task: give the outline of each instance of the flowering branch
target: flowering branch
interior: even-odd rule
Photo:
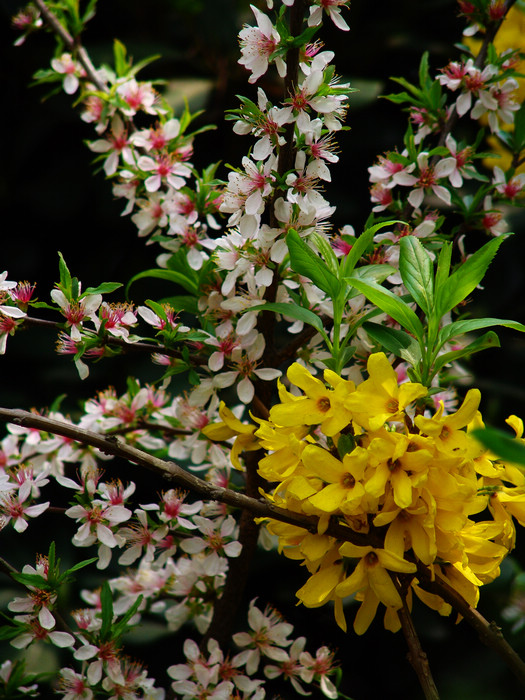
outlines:
[[[78,37],[73,37],[62,24],[48,6],[44,0],[33,0],[34,4],[40,11],[43,17],[50,28],[77,57],[86,72],[88,78],[100,91],[107,92],[107,87],[103,81],[102,82],[88,54],[85,49],[80,43]]]

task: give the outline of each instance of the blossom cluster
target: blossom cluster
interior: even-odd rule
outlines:
[[[57,353],[72,355],[81,379],[88,375],[88,362],[132,349],[149,354],[165,373],[154,386],[129,378],[124,394],[108,387],[83,404],[74,421],[56,408],[44,414],[83,433],[97,433],[201,473],[210,486],[241,492],[257,469],[267,503],[317,523],[317,532],[265,516],[257,544],[302,563],[310,575],[296,597],[310,609],[333,602],[336,622],[346,630],[345,605],[351,598],[361,603],[353,624],[358,635],[366,632],[382,603],[386,629],[399,630],[401,608],[411,609],[413,596],[445,616],[451,605],[427,587],[428,581],[442,582],[475,608],[481,586],[497,578],[502,560],[515,546],[515,521],[524,525],[525,476],[517,467],[484,450],[469,432],[482,426],[479,390],[470,388],[461,404],[446,372],[462,373],[455,359],[469,355],[463,333],[496,324],[487,318],[441,343],[438,349],[424,347],[443,327],[458,328],[451,314],[480,281],[472,270],[471,231],[502,238],[507,226],[500,205],[522,203],[525,180],[515,169],[522,150],[516,125],[512,165],[483,172],[482,132],[468,142],[454,125],[487,124],[494,139],[511,127],[518,111],[517,51],[465,53],[432,76],[426,55],[421,62],[418,87],[398,78],[406,91],[388,98],[407,107],[409,122],[402,150],[385,153],[369,169],[372,213],[362,238],[348,225],[333,233],[330,220],[336,209],[324,195],[339,157],[336,139],[344,124],[353,89],[336,75],[333,53],[314,37],[326,18],[345,32],[347,0],[285,0],[272,14],[274,1],[267,0],[268,14],[252,5],[254,23],[239,30],[240,60],[252,86],[274,68],[284,91],[280,100],[261,87],[227,114],[237,135],[249,137],[248,152],[222,181],[215,163],[198,173],[192,162],[196,135],[188,108],[177,116],[152,82],[140,81],[120,42],[115,42],[115,67],[93,68],[76,46],[63,46],[36,79],[57,84],[81,106],[81,117],[97,134],[88,145],[142,239],[161,246],[155,267],[130,280],[159,277],[183,288],[187,295],[141,304],[105,301],[121,284],[107,283],[85,288],[59,256],[60,278],[46,303],[34,298],[34,285],[0,278],[0,354],[6,351],[7,336],[35,321],[29,312],[40,307],[59,315]],[[40,557],[14,578],[27,589],[7,605],[14,618],[6,636],[18,650],[44,640],[70,653],[70,666],[61,667],[59,693],[68,700],[97,697],[164,698],[165,691],[123,651],[122,635],[151,618],[173,633],[192,624],[201,636],[209,630],[236,560],[245,553],[237,511],[216,502],[206,503],[172,487],[154,496],[139,494],[135,483],[103,478],[109,455],[72,439],[13,423],[0,445],[0,524],[21,533],[51,505],[40,501],[41,489],[51,481],[71,495],[60,506],[74,546],[94,552],[98,572],[119,571],[98,588],[81,591],[85,606],[73,612],[69,629],[57,613],[62,581],[51,558]],[[248,613],[249,631],[232,633],[235,652],[211,638],[205,647],[188,638],[184,644],[185,660],[166,669],[176,697],[265,698],[267,680],[284,679],[301,696],[316,686],[328,698],[336,698],[334,653],[324,645],[312,657],[305,640],[269,606],[263,612],[252,599]],[[497,3],[481,0],[475,6],[460,1],[471,34],[500,20]],[[435,319],[451,263],[452,240],[466,273],[445,290],[453,302]],[[424,385],[413,378],[424,349],[441,368]],[[43,25],[40,11],[32,4],[15,22],[26,36]],[[486,270],[497,247],[484,246],[475,262]],[[185,390],[169,394],[170,380],[179,373],[188,379]],[[290,387],[278,381],[278,402],[272,399],[273,384],[286,368]],[[523,423],[514,415],[507,421],[521,441]],[[0,681],[6,683],[19,667],[2,665]],[[407,271],[406,250],[414,252],[418,274]],[[434,335],[423,329],[415,306],[424,313]],[[434,259],[438,259],[435,296],[431,291]],[[376,293],[376,302],[358,290],[364,285]],[[34,687],[29,677],[19,692],[32,694]],[[473,351],[495,341],[483,338]]]
[[[259,463],[259,474],[275,487],[266,495],[273,503],[288,510],[319,517],[318,534],[311,534],[297,527],[270,520],[266,527],[279,538],[279,550],[286,556],[303,562],[311,576],[296,595],[306,607],[317,607],[333,600],[337,623],[346,630],[343,603],[352,594],[361,603],[353,627],[358,634],[364,633],[374,618],[380,602],[386,607],[385,626],[393,632],[401,628],[397,612],[403,606],[396,577],[406,581],[418,598],[441,614],[449,614],[452,608],[438,596],[425,591],[419,566],[429,567],[432,577],[449,583],[473,608],[477,605],[480,586],[498,577],[501,561],[515,545],[514,517],[522,526],[525,522],[523,507],[525,479],[522,471],[513,465],[500,462],[468,434],[471,429],[482,425],[479,390],[470,389],[458,410],[446,415],[442,402],[436,413],[414,409],[428,394],[424,386],[408,381],[401,383],[384,353],[373,354],[368,359],[368,378],[357,386],[326,369],[323,382],[297,363],[288,370],[289,381],[302,392],[297,395],[280,386],[280,403],[272,407],[268,420],[261,420],[252,437],[268,452]],[[349,529],[345,543],[326,531],[334,516]],[[508,421],[520,438],[523,433],[523,422],[513,415]],[[470,517],[485,512],[487,519]]]

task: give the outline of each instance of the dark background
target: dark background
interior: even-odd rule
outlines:
[[[8,279],[38,282],[38,297],[45,301],[58,275],[58,251],[62,252],[72,273],[81,279],[85,287],[108,281],[125,282],[136,273],[153,265],[158,248],[144,246],[129,218],[120,216],[124,203],[112,199],[111,189],[101,173],[93,177],[92,155],[82,140],[95,138],[92,128],[80,120],[70,97],[61,92],[42,103],[46,88],[29,86],[34,71],[49,65],[54,45],[50,36],[40,31],[18,49],[12,45],[17,36],[10,28],[9,19],[22,3],[4,0],[0,4],[0,57],[2,108],[0,175],[0,271],[9,270]],[[428,49],[433,72],[458,56],[453,44],[461,38],[462,23],[453,0],[379,0],[375,2],[355,0],[347,16],[351,33],[335,32],[329,22],[322,33],[328,48],[336,50],[336,69],[361,91],[351,98],[347,122],[352,130],[339,136],[341,160],[332,170],[333,183],[326,187],[326,197],[338,207],[333,221],[336,228],[351,223],[360,232],[370,211],[367,170],[378,154],[401,145],[407,117],[396,107],[376,96],[396,90],[388,77],[402,75],[415,83],[420,54]],[[199,123],[216,123],[217,130],[198,137],[193,161],[198,167],[219,160],[237,165],[249,144],[249,137],[236,137],[223,117],[224,110],[239,106],[235,94],[256,95],[256,87],[247,86],[245,70],[239,66],[236,34],[244,21],[252,22],[248,2],[220,0],[154,0],[149,1],[104,0],[83,39],[96,64],[111,60],[111,40],[122,39],[136,61],[157,53],[163,57],[141,73],[142,78],[195,79],[211,85],[205,90],[200,81],[191,107],[208,110]],[[342,634],[334,624],[330,610],[311,611],[293,606],[294,592],[304,583],[304,572],[292,562],[266,554],[258,560],[246,600],[258,595],[261,604],[271,600],[309,641],[308,649],[322,643],[335,647],[344,670],[343,692],[357,700],[421,698],[415,675],[406,661],[404,639],[384,631],[380,614],[364,638]],[[0,404],[11,407],[46,407],[58,394],[67,394],[64,406],[74,412],[78,402],[109,384],[124,392],[127,373],[148,381],[158,376],[154,367],[128,357],[92,366],[89,380],[81,383],[71,360],[54,355],[54,338],[47,332],[33,329],[8,340],[8,354],[0,359]],[[443,700],[505,700],[521,696],[511,676],[495,656],[485,649],[468,627],[416,606],[414,616]],[[525,392],[523,382],[524,340],[516,332],[499,332],[503,348],[486,351],[469,365],[483,394],[481,409],[486,421],[499,426],[509,413],[525,414]],[[518,214],[512,222],[516,235],[506,242],[491,267],[483,289],[476,292],[470,305],[473,314],[525,321],[523,266],[523,219]],[[501,579],[482,592],[481,612],[495,619],[507,595],[513,564],[521,558],[519,548],[516,558],[505,564]],[[137,284],[132,293],[135,303],[164,292],[163,286]],[[260,81],[270,98],[278,93],[278,84],[268,76]],[[169,646],[178,655],[180,639]],[[513,640],[524,652],[525,640]],[[169,663],[181,661],[170,656]]]

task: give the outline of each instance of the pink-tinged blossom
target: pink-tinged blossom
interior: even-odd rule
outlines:
[[[193,537],[185,539],[181,542],[180,546],[183,551],[189,554],[198,554],[202,552],[211,553],[215,553],[220,555],[234,558],[239,556],[242,548],[242,546],[238,541],[230,539],[235,536],[236,520],[230,515],[221,522],[217,522],[195,514],[193,520],[202,534],[202,537]]]
[[[451,185],[457,188],[461,187],[463,184],[463,178],[467,179],[471,179],[471,174],[464,169],[471,164],[472,154],[473,152],[471,147],[466,147],[458,151],[456,140],[449,133],[445,142],[451,156],[456,160],[456,166],[448,177]]]
[[[397,181],[399,185],[409,186],[414,188],[408,196],[409,203],[417,210],[421,205],[426,191],[431,190],[435,196],[449,206],[451,202],[451,196],[449,190],[445,187],[439,184],[440,180],[450,175],[456,168],[456,159],[452,157],[443,158],[437,162],[435,166],[429,165],[427,152],[421,152],[417,158],[417,168],[420,174],[414,175],[406,173],[398,175]]]
[[[264,614],[255,604],[256,600],[252,600],[249,607],[248,616],[248,621],[251,631],[237,633],[232,636],[234,643],[244,649],[237,657],[242,664],[246,666],[246,672],[251,676],[257,671],[262,655],[278,662],[285,662],[289,657],[284,647],[291,646],[292,640],[287,638],[293,631],[293,626],[283,621],[279,613],[267,605]]]
[[[314,2],[310,8],[310,16],[308,20],[308,26],[319,26],[322,22],[322,15],[323,11],[326,12],[329,17],[337,28],[343,31],[349,31],[349,26],[341,15],[341,9],[344,7],[349,5],[349,0],[314,0]]]
[[[88,682],[84,675],[66,667],[61,669],[59,673],[59,691],[63,700],[93,700],[93,691],[91,690]]]
[[[133,77],[117,87],[116,91],[119,97],[121,97],[125,104],[121,109],[122,113],[128,117],[133,117],[137,112],[141,110],[153,115],[165,112],[157,106],[158,95],[150,83],[138,83]]]
[[[274,679],[280,677],[290,682],[295,691],[300,695],[306,695],[311,694],[303,688],[299,681],[302,668],[299,658],[304,649],[306,642],[306,637],[298,637],[292,644],[287,654],[287,659],[276,664],[277,665],[270,664],[264,667],[264,672],[265,676],[270,679]]]
[[[336,700],[339,696],[337,689],[328,676],[335,671],[334,655],[327,646],[322,646],[317,651],[314,658],[309,652],[304,651],[300,654],[299,659],[301,666],[300,677],[305,683],[310,684],[315,680],[319,682],[320,688],[324,695],[332,700]]]
[[[523,173],[513,176],[507,179],[507,176],[499,166],[495,166],[493,170],[493,184],[497,192],[507,199],[513,200],[517,197],[522,196],[525,186],[525,174]]]
[[[134,314],[132,305],[127,303],[120,303],[110,304],[103,301],[98,310],[98,317],[94,317],[93,321],[97,330],[98,331],[104,323],[104,331],[115,337],[119,337],[129,342],[129,331],[130,327],[136,325],[137,321],[136,315]]]
[[[228,184],[223,196],[223,200],[220,208],[221,212],[232,214],[228,222],[229,227],[238,224],[244,213],[249,216],[254,217],[260,214],[264,208],[264,200],[272,193],[275,177],[272,173],[275,166],[275,158],[268,158],[265,163],[255,163],[247,157],[243,157],[242,164],[245,172],[230,172],[228,178]]]
[[[185,179],[191,175],[191,167],[181,162],[169,154],[162,154],[154,158],[147,156],[140,156],[137,162],[138,168],[145,172],[153,172],[153,174],[145,179],[144,183],[147,191],[151,193],[157,191],[165,183],[177,190],[182,188],[186,183]]]
[[[392,156],[395,154],[387,154],[384,156],[378,156],[378,163],[368,168],[371,183],[379,183],[384,187],[391,188],[400,183],[399,178],[411,173],[416,168],[414,163],[407,164],[399,161]]]
[[[92,294],[86,295],[76,300],[68,300],[61,289],[53,289],[50,295],[53,301],[59,306],[66,321],[66,325],[71,328],[70,334],[73,341],[77,342],[82,339],[81,331],[83,322],[87,320],[94,320],[96,312],[102,302],[102,294]]]
[[[514,98],[514,94],[519,86],[518,82],[514,79],[508,79],[501,83],[491,85],[489,91],[481,92],[471,112],[471,118],[477,119],[486,114],[488,119],[489,125],[492,132],[496,132],[500,127],[500,120],[506,123],[512,123],[514,120],[514,112],[520,109],[520,105]]]
[[[155,551],[159,543],[168,534],[168,528],[164,525],[157,527],[149,523],[146,511],[141,509],[136,509],[134,513],[137,521],[119,530],[119,536],[124,538],[126,550],[119,558],[119,564],[125,566],[129,566],[142,556],[142,561],[149,563],[153,561],[155,555]]]
[[[179,136],[180,132],[180,123],[178,119],[172,118],[164,123],[160,124],[153,128],[140,130],[134,133],[130,138],[130,142],[135,146],[143,148],[148,151],[153,150],[160,151],[165,149],[171,141]]]
[[[107,102],[97,95],[88,95],[83,102],[83,106],[84,108],[79,117],[86,123],[91,123],[95,125],[95,130],[97,134],[102,134],[107,128],[109,118],[114,110],[111,110]],[[90,85],[85,86],[90,90]]]
[[[130,510],[120,505],[114,506],[108,505],[104,502],[94,500],[89,507],[78,505],[73,506],[66,510],[65,515],[76,520],[80,525],[72,540],[76,546],[89,546],[98,542],[111,549],[121,544],[122,540],[117,539],[113,533],[112,528],[128,520],[132,514]]]
[[[453,92],[461,88],[462,91],[456,102],[456,109],[459,116],[462,116],[470,110],[473,97],[481,101],[482,104],[493,104],[493,99],[490,95],[490,86],[489,82],[498,72],[497,66],[489,64],[482,71],[475,66],[473,59],[469,58],[465,63],[451,62],[446,68],[442,70],[442,75],[438,76],[438,81],[443,85]]]
[[[249,83],[255,83],[268,69],[270,56],[277,48],[280,40],[280,36],[269,18],[256,7],[251,5],[258,27],[246,26],[239,32],[239,38],[241,50],[241,57],[238,62],[251,72]],[[286,76],[286,65],[281,57],[274,59],[280,77]]]
[[[76,660],[89,662],[87,670],[87,679],[90,685],[95,685],[101,681],[104,673],[116,683],[123,683],[124,679],[122,673],[118,652],[112,640],[105,642],[101,642],[99,646],[92,644],[86,644],[77,649],[73,655]]]
[[[271,106],[266,95],[262,89],[258,87],[258,107],[260,111],[255,115],[251,113],[235,122],[233,129],[234,133],[241,135],[253,133],[257,140],[253,147],[252,154],[255,161],[264,160],[274,152],[275,147],[284,145],[284,137],[279,133],[284,125],[293,121],[292,108],[279,108]]]
[[[26,505],[26,501],[30,497],[31,491],[31,487],[28,482],[27,486],[22,485],[16,494],[8,493],[0,493],[0,517],[2,521],[2,527],[13,520],[13,527],[18,532],[24,532],[28,526],[27,517],[36,518],[48,509],[50,502],[41,503],[33,505]]]
[[[141,198],[136,202],[140,210],[132,215],[131,219],[138,229],[138,233],[139,237],[143,237],[164,228],[168,227],[169,217],[171,210],[171,201],[164,192],[156,192],[151,194],[146,198]]]
[[[70,53],[63,53],[60,58],[56,58],[52,59],[51,64],[52,68],[58,73],[63,75],[63,88],[66,93],[70,95],[75,93],[79,86],[79,77],[85,77],[86,73],[81,64],[74,60]]]
[[[488,196],[485,198],[483,207],[485,212],[481,220],[481,225],[487,232],[496,237],[500,236],[507,231],[508,227],[502,212],[499,210],[494,208],[492,204],[492,198]]]
[[[24,623],[26,626],[26,630],[12,640],[11,645],[18,649],[24,649],[35,641],[40,641],[47,640],[60,648],[72,647],[76,641],[70,633],[46,629],[42,626],[37,619],[29,615],[21,615],[15,617],[15,621]]]
[[[392,205],[393,201],[392,189],[378,182],[371,186],[370,193],[371,200],[375,205],[372,209],[372,211],[377,212],[383,211]]]
[[[103,166],[106,175],[111,176],[117,171],[121,157],[125,164],[130,164],[134,162],[134,155],[130,145],[131,141],[128,137],[127,129],[119,115],[115,115],[112,120],[110,132],[106,134],[106,138],[97,140],[88,144],[91,151],[102,154],[108,153]]]

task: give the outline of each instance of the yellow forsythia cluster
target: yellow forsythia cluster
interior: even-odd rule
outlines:
[[[323,382],[297,362],[287,372],[288,380],[303,392],[298,397],[279,384],[280,403],[271,408],[268,420],[257,419],[259,427],[242,425],[225,406],[220,410],[224,423],[210,427],[209,437],[222,439],[236,435],[235,463],[241,450],[263,448],[267,454],[259,461],[259,473],[269,484],[267,497],[274,504],[295,512],[319,516],[318,534],[271,519],[265,525],[279,540],[279,549],[285,556],[303,563],[311,576],[296,594],[305,607],[317,607],[333,600],[337,623],[346,630],[343,602],[350,595],[361,603],[354,622],[355,632],[363,634],[373,620],[380,602],[386,607],[385,627],[395,632],[401,626],[397,612],[402,606],[399,581],[408,585],[408,605],[412,603],[412,593],[441,614],[450,614],[450,607],[437,595],[426,592],[418,585],[417,562],[454,588],[472,607],[478,603],[479,587],[498,576],[501,562],[514,545],[515,533],[513,518],[525,525],[525,475],[520,469],[492,458],[468,431],[482,426],[479,391],[471,388],[457,412],[445,416],[442,403],[432,417],[414,411],[414,402],[428,394],[425,386],[408,382],[399,384],[396,374],[384,353],[375,353],[367,361],[368,378],[357,386],[326,369]],[[331,536],[325,531],[332,518],[357,533],[365,533],[371,544],[363,547]],[[520,438],[523,430],[522,422],[514,416],[507,420]],[[391,575],[400,575],[396,586]]]

